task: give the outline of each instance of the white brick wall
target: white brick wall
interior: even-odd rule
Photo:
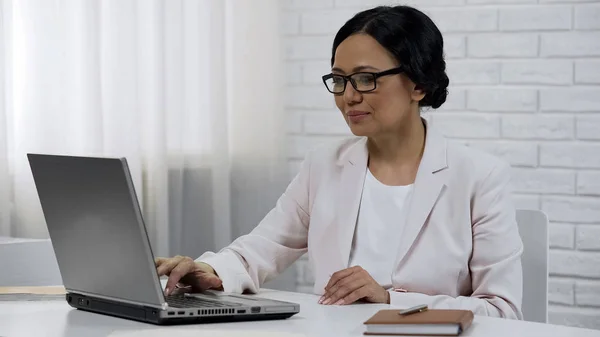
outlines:
[[[321,76],[329,71],[331,44],[336,30],[356,12],[379,4],[402,3],[416,6],[432,17],[444,34],[446,56],[451,84],[448,100],[439,111],[427,111],[428,118],[452,140],[489,152],[512,164],[516,203],[519,208],[544,210],[550,218],[550,322],[600,329],[600,1],[576,0],[284,0],[281,32],[283,34],[287,92],[285,98],[288,120],[290,176],[296,174],[303,156],[310,147],[349,135],[348,129],[321,81]],[[313,277],[306,260],[297,262],[299,291],[312,292]]]

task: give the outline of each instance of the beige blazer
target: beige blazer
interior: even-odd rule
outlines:
[[[450,144],[439,134],[428,126],[424,152],[417,174],[411,203],[407,212],[397,215],[406,219],[398,251],[388,253],[396,255],[396,267],[392,272],[391,305],[405,307],[427,303],[432,308],[459,308],[472,310],[476,314],[521,319],[522,281],[521,256],[523,249],[516,222],[509,184],[509,166],[489,155],[461,145]],[[332,273],[347,268],[368,160],[366,138],[354,138],[329,146],[325,146],[309,152],[299,172],[278,201],[276,205],[250,234],[241,237],[218,253],[206,252],[198,260],[210,264],[221,278],[225,292],[257,292],[262,284],[278,275],[306,252],[315,277],[314,293],[321,295]]]

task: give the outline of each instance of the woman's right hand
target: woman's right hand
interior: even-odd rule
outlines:
[[[209,289],[213,289],[222,290],[222,281],[211,266],[205,263],[195,261],[189,257],[180,256],[176,256],[171,258],[156,258],[155,263],[159,277],[165,275],[169,277],[165,289],[165,296],[171,295],[178,284],[182,284],[185,286],[190,287],[192,292],[200,292]]]

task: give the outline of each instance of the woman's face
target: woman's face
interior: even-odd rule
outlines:
[[[343,115],[353,134],[359,136],[375,137],[389,133],[396,133],[406,125],[410,118],[418,116],[418,102],[424,96],[406,76],[397,74],[379,77],[376,81],[376,89],[370,92],[362,93],[356,91],[349,81],[343,94],[334,95],[336,104]],[[379,72],[388,70],[399,66],[394,57],[372,37],[366,34],[356,34],[350,36],[341,43],[336,50],[332,70],[332,74],[349,75],[358,72]]]

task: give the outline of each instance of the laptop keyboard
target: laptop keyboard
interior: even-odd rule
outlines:
[[[227,302],[221,301],[215,301],[193,297],[171,296],[173,297],[167,297],[166,300],[169,306],[179,308],[197,308],[208,307],[212,308],[221,307],[236,307],[242,305],[238,303]]]

